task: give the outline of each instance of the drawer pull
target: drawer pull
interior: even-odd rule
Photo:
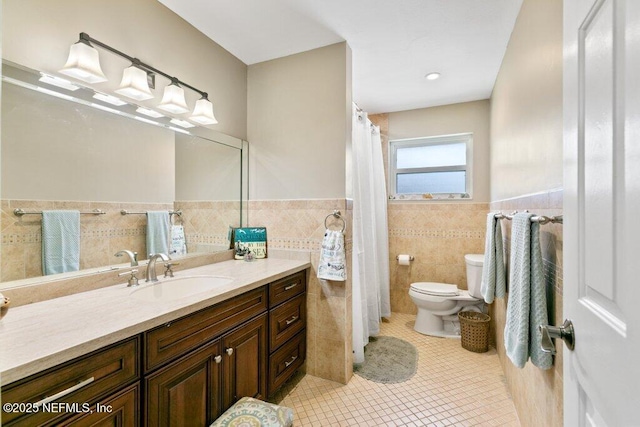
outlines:
[[[290,285],[285,287],[284,288],[285,291],[288,291],[292,289],[298,285],[297,281],[296,283]]]
[[[230,357],[232,355],[234,351],[233,348],[228,348],[227,347],[226,352]]]
[[[214,359],[215,363],[220,364],[222,360],[222,356],[218,355],[214,357]]]
[[[290,366],[298,357],[299,356],[293,356],[291,360],[286,362],[285,363],[285,368]]]
[[[285,321],[286,325],[289,325],[296,321],[299,317],[296,315],[295,314],[292,318]]]
[[[52,402],[72,393],[88,385],[94,381],[94,377],[89,377],[91,378],[86,379],[75,385],[53,395],[45,398],[35,403],[34,402],[34,407],[38,407],[45,404]]]

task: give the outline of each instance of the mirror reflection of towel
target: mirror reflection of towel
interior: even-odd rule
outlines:
[[[170,255],[187,255],[186,241],[185,237],[184,228],[182,225],[171,225],[171,240]]]
[[[80,215],[79,211],[53,210],[46,211],[42,211],[42,266],[44,275],[75,271],[79,271],[80,247]]]
[[[147,248],[147,255],[150,256],[154,254],[161,253],[168,254],[169,250],[170,219],[168,211],[147,211],[147,232],[146,236]]]

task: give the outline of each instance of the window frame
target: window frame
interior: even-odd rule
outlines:
[[[434,199],[455,199],[457,195],[465,200],[472,200],[473,190],[473,133],[462,133],[458,134],[442,135],[437,136],[413,138],[389,140],[389,166],[388,170],[389,174],[389,189],[390,199],[411,199],[418,195],[420,200],[430,200],[424,198],[422,193],[397,193],[397,174],[418,173],[443,172],[465,171],[465,193],[430,193]],[[440,166],[432,167],[410,168],[397,168],[397,150],[400,148],[406,148],[453,144],[458,143],[466,143],[466,165]],[[463,194],[469,195],[465,198]]]

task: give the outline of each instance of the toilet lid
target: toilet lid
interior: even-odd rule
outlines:
[[[456,285],[440,283],[428,282],[419,282],[411,284],[411,289],[418,293],[422,293],[430,295],[447,297],[450,296],[455,296],[459,295],[459,291]]]

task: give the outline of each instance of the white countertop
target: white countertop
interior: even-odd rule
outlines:
[[[256,288],[273,281],[310,267],[309,261],[269,258],[250,262],[232,260],[175,272],[176,278],[194,275],[210,275],[234,278],[229,284],[190,296],[170,301],[141,301],[130,296],[133,288],[129,288],[126,283],[27,305],[11,308],[0,321],[0,384],[5,385],[137,334]],[[154,286],[145,283],[143,278],[140,286]]]

